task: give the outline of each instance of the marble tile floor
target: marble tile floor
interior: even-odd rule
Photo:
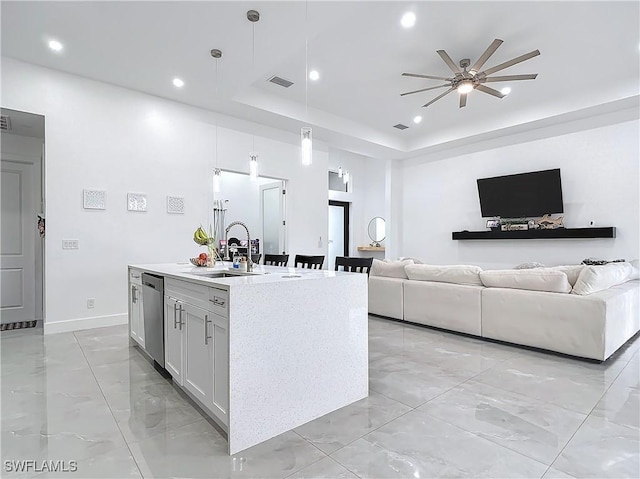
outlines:
[[[231,457],[226,455],[226,441],[191,402],[158,373],[136,347],[130,346],[126,325],[45,336],[37,332],[0,335],[0,408],[2,477],[135,478],[193,477],[202,478],[409,478],[456,477],[525,478],[640,477],[640,339],[635,338],[605,363],[599,364],[481,340],[373,317],[369,319],[370,397],[311,422]],[[45,460],[77,461],[77,472],[14,471],[17,460],[34,460],[41,467]]]

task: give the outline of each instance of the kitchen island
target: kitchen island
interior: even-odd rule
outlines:
[[[164,277],[164,366],[176,385],[191,397],[227,434],[230,455],[238,452],[368,396],[367,276],[363,274],[264,266],[255,266],[252,274],[228,276],[230,263],[220,263],[213,269],[174,264],[129,265],[130,321],[131,337],[144,349],[144,307],[138,290],[142,272]]]

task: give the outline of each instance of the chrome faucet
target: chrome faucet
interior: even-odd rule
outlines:
[[[246,230],[247,236],[247,271],[251,273],[253,263],[251,259],[251,244],[250,235],[247,225],[239,221],[235,221],[230,223],[225,230],[225,246],[226,244],[225,260],[228,261],[231,259],[229,255],[228,233],[231,228],[236,225],[242,226]]]

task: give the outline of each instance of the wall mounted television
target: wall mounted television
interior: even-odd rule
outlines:
[[[541,216],[545,214],[563,213],[563,202],[560,169],[547,170],[496,177],[479,179],[477,181],[482,217],[491,217],[516,218]]]

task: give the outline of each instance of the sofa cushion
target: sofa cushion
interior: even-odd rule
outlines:
[[[565,265],[555,266],[551,269],[562,271],[568,276],[568,280],[572,287],[575,286],[577,280],[582,270],[583,270],[586,265],[580,264],[578,265]]]
[[[413,260],[395,261],[383,261],[374,259],[370,271],[370,276],[380,276],[407,279],[404,267],[413,263]]]
[[[633,280],[639,280],[640,278],[640,260],[637,259],[629,262],[632,267],[632,271],[630,279]]]
[[[482,285],[479,274],[483,270],[479,267],[470,265],[437,265],[413,264],[405,267],[405,272],[409,280],[427,281],[447,283],[475,285]]]
[[[572,291],[573,294],[582,295],[587,295],[610,288],[610,287],[630,281],[634,276],[634,267],[631,263],[625,262],[619,262],[602,265],[585,266],[581,272]]]
[[[499,270],[481,271],[480,277],[483,284],[488,287],[543,291],[561,293],[570,293],[572,288],[565,273],[551,268],[534,268],[536,269],[514,270]]]

